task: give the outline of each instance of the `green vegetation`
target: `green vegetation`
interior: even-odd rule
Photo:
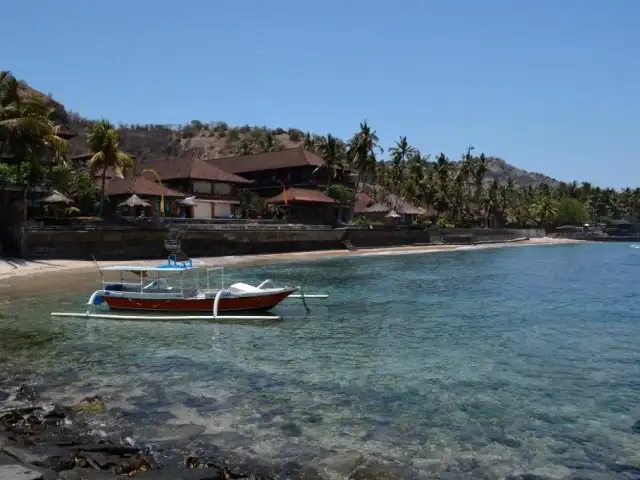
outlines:
[[[104,177],[107,169],[124,170],[133,164],[121,151],[154,156],[177,155],[185,151],[201,149],[204,155],[217,156],[244,155],[300,147],[315,152],[327,162],[328,183],[326,193],[344,204],[354,204],[356,191],[334,182],[342,170],[349,169],[357,179],[356,188],[377,195],[394,194],[428,210],[429,215],[420,221],[441,226],[467,226],[483,224],[523,227],[551,227],[563,224],[578,224],[593,220],[625,218],[635,220],[640,212],[640,190],[599,188],[587,183],[563,183],[543,175],[520,170],[497,158],[476,154],[473,147],[469,147],[456,162],[441,153],[433,157],[414,148],[406,137],[400,137],[392,146],[382,145],[374,128],[365,121],[346,142],[330,134],[323,136],[290,128],[243,125],[234,127],[222,121],[208,122],[194,120],[185,125],[122,125],[115,127],[105,121],[94,122],[67,111],[69,127],[77,136],[68,141],[74,152],[85,152],[88,146],[95,155],[89,165]],[[72,196],[83,213],[91,210],[98,200],[103,203],[103,195],[86,170],[70,170],[67,160],[67,141],[58,136],[61,131],[46,97],[20,95],[21,84],[7,72],[0,73],[0,179],[29,186],[37,181]],[[278,213],[247,191],[240,191],[242,216],[272,217]],[[50,158],[52,162],[41,162],[42,158]]]
[[[68,159],[68,142],[62,137],[63,127],[57,123],[56,109],[48,105],[43,97],[37,96],[25,97],[20,91],[26,86],[17,80],[7,71],[0,71],[0,160],[2,164],[0,171],[1,179],[17,181],[24,185],[24,194],[26,198],[34,184],[41,180],[44,163],[66,166]]]
[[[91,126],[86,136],[87,142],[93,154],[88,164],[90,172],[93,174],[101,172],[100,216],[102,216],[104,207],[106,173],[109,168],[118,176],[123,177],[127,170],[135,167],[132,159],[120,151],[119,146],[119,135],[116,129],[108,120],[102,119]]]

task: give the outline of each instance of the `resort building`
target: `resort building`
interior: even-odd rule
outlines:
[[[181,214],[189,218],[229,218],[235,215],[235,210],[240,204],[238,189],[250,186],[253,182],[236,174],[226,172],[214,165],[197,158],[193,152],[188,152],[179,157],[166,159],[161,161],[140,164],[137,168],[138,174],[150,179],[156,177],[170,189],[184,193],[186,197],[196,197],[187,202],[182,202]]]
[[[291,188],[315,190],[325,190],[328,184],[340,184],[351,187],[355,186],[355,177],[347,171],[338,171],[336,177],[329,182],[331,173],[325,161],[318,155],[302,148],[292,148],[279,151],[220,158],[207,160],[208,163],[230,173],[236,174],[253,181],[250,189],[265,198],[269,198],[282,192],[283,188]]]
[[[113,178],[106,183],[105,188],[105,194],[108,198],[108,209],[106,213],[115,213],[118,209],[118,205],[134,195],[146,201],[150,206],[144,210],[145,215],[154,216],[178,216],[178,206],[175,201],[185,198],[185,194],[169,188],[154,181],[148,179],[143,176],[135,176],[137,177],[117,178]],[[164,201],[164,211],[161,209],[162,201]]]
[[[340,205],[338,201],[317,190],[302,189],[294,188],[287,188],[277,195],[266,200],[266,203],[270,205],[277,205],[284,213],[285,219],[290,222],[330,224],[336,221],[339,216]]]
[[[357,195],[354,213],[358,216],[363,216],[372,221],[388,223],[398,223],[410,225],[416,223],[420,216],[427,215],[431,216],[438,214],[432,209],[426,210],[401,197],[391,194],[385,195],[377,201],[369,194],[362,192]]]
[[[343,205],[326,195],[327,185],[342,185],[351,188],[355,187],[356,176],[346,170],[339,170],[334,177],[323,158],[312,152],[300,147],[276,151],[206,160],[209,164],[252,181],[248,188],[271,204],[282,204],[286,209],[285,213],[293,221],[308,223],[330,223],[350,218],[352,206]]]

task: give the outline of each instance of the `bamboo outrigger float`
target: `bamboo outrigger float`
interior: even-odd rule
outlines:
[[[274,315],[248,315],[243,312],[267,312],[288,298],[300,298],[308,312],[309,310],[306,300],[328,298],[328,295],[305,295],[300,287],[275,287],[270,280],[266,280],[256,287],[245,283],[234,283],[227,288],[224,284],[224,267],[206,268],[206,288],[201,288],[200,272],[193,267],[192,261],[178,262],[175,256],[170,256],[166,264],[155,266],[132,265],[128,266],[109,266],[100,268],[102,283],[102,289],[95,291],[89,299],[87,311],[82,313],[55,312],[50,314],[55,317],[71,317],[134,320],[277,320],[281,317]],[[105,302],[111,310],[137,312],[131,315],[96,313],[93,308]],[[212,272],[220,272],[220,286],[216,288],[212,286],[211,277]],[[119,281],[106,281],[106,272],[119,272]],[[138,276],[138,281],[126,281],[125,273],[133,273]],[[164,313],[175,312],[180,315],[145,315],[144,312]]]

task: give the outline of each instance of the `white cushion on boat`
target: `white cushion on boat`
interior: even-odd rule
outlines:
[[[261,292],[261,289],[258,288],[254,286],[244,283],[236,283],[232,285],[229,288],[240,292],[253,293]]]

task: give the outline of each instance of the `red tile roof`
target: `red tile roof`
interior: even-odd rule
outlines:
[[[188,179],[243,184],[253,183],[252,181],[221,169],[217,166],[197,158],[194,153],[186,153],[181,156],[167,159],[162,161],[141,164],[138,168],[141,170],[148,168],[155,170],[159,175],[162,180]]]
[[[356,199],[354,207],[354,213],[364,213],[368,207],[374,204],[375,200],[373,196],[365,192],[360,192],[356,194]]]
[[[166,197],[175,197],[182,198],[187,196],[175,190],[166,187],[162,187],[157,183],[143,177],[123,178],[125,179],[115,178],[109,180],[105,187],[105,195],[128,195],[135,194],[139,196],[161,196],[161,192]]]
[[[296,188],[290,188],[286,190],[286,197],[287,203],[311,203],[334,204],[338,204],[337,200],[334,199],[317,190],[313,190]],[[285,192],[283,192],[267,200],[266,203],[271,204],[285,204]]]
[[[238,174],[249,172],[287,168],[303,166],[323,166],[326,164],[324,160],[314,153],[300,148],[295,148],[278,151],[255,154],[221,158],[207,160],[207,163],[214,165],[225,171]]]

